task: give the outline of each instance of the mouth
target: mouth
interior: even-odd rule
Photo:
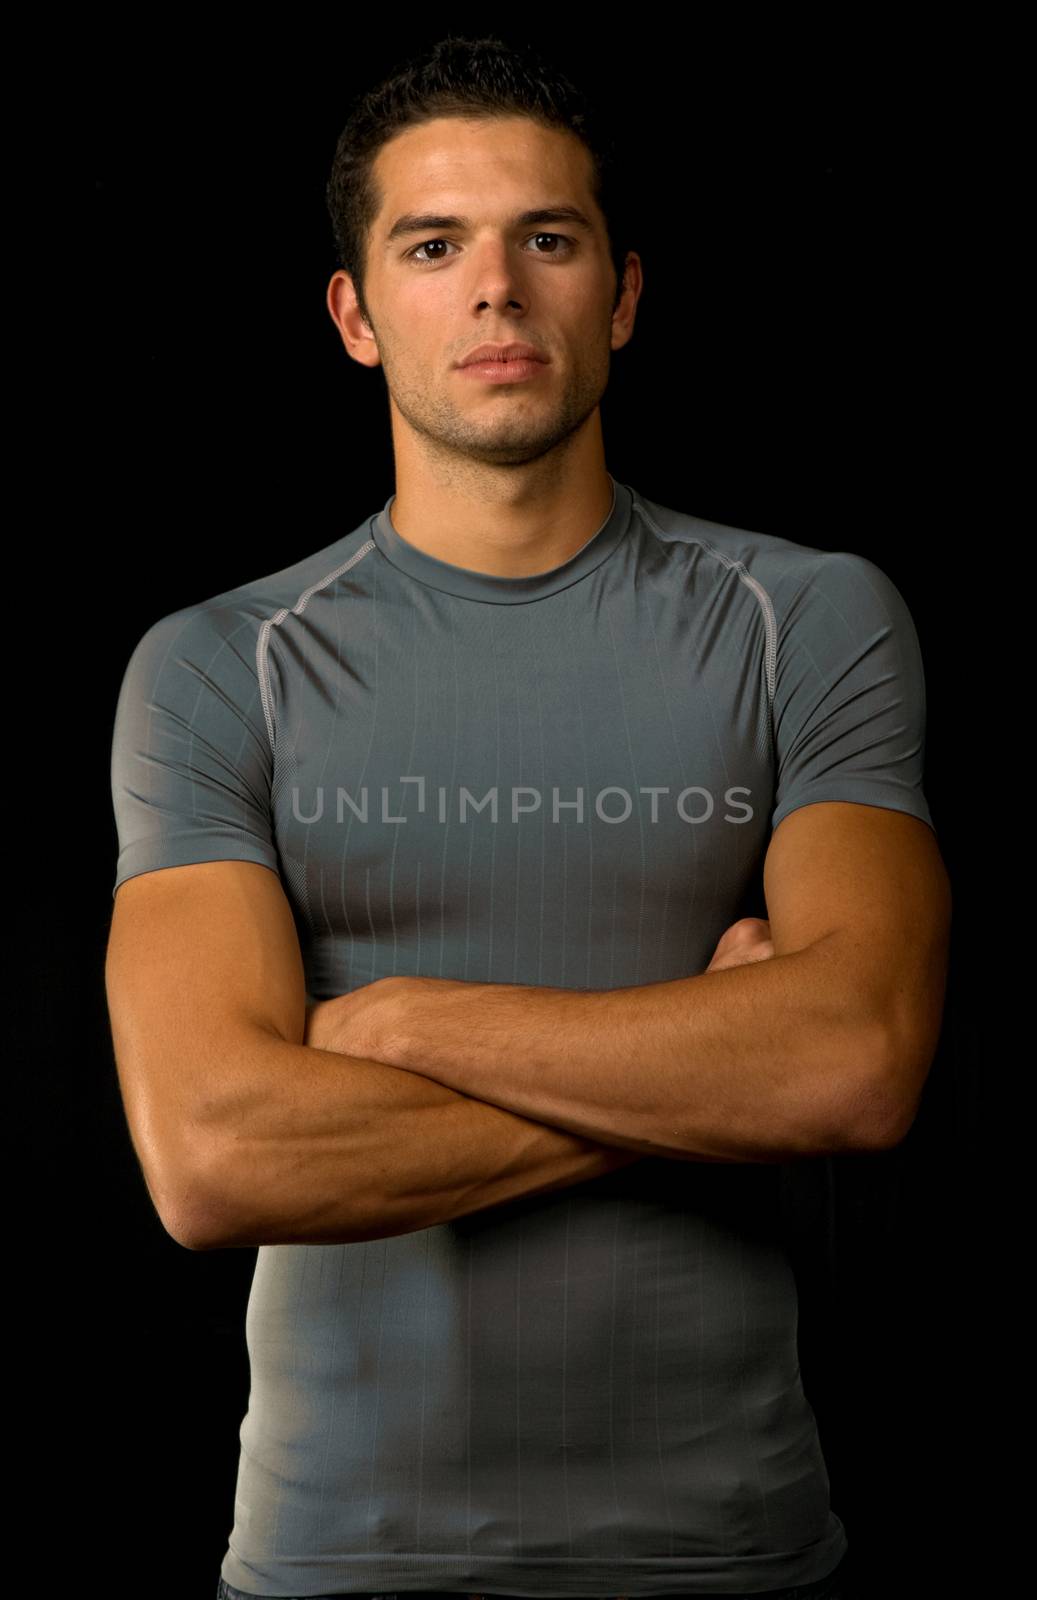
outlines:
[[[507,360],[488,359],[471,362],[457,369],[461,376],[499,384],[526,381],[547,372],[548,363],[526,357],[520,357]]]
[[[551,359],[535,345],[525,341],[488,341],[472,347],[455,365],[463,367],[474,364],[496,363],[505,364],[523,360],[536,361],[545,364]]]

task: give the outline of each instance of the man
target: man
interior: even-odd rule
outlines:
[[[950,898],[922,784],[924,693],[917,639],[902,597],[872,562],[698,519],[650,500],[606,471],[599,406],[613,352],[631,340],[643,274],[634,250],[615,263],[593,147],[574,129],[569,85],[557,79],[552,122],[520,57],[494,41],[448,41],[370,98],[341,138],[328,194],[343,256],[327,304],[350,358],[386,372],[395,459],[396,493],[345,536],[296,564],[159,620],[138,643],[121,688],[113,745],[113,793],[121,845],[106,979],[120,1082],[141,1169],[164,1226],[188,1249],[259,1245],[247,1323],[251,1376],[234,1518],[218,1590],[223,1597],[451,1592],[502,1595],[827,1595],[847,1544],[798,1368],[796,1284],[774,1221],[778,1163],[824,1152],[888,1148],[910,1126],[935,1047],[942,1004]],[[747,916],[761,872],[768,917]]]

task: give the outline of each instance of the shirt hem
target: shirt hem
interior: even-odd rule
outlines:
[[[832,1574],[850,1547],[843,1523],[833,1515],[834,1527],[816,1544],[795,1550],[743,1556],[715,1552],[704,1556],[647,1559],[538,1557],[516,1560],[513,1556],[371,1553],[314,1560],[279,1557],[250,1564],[229,1547],[220,1574],[229,1585],[268,1600],[290,1600],[299,1594],[332,1596],[344,1591],[379,1593],[437,1589],[484,1595],[526,1595],[544,1600],[621,1594],[634,1600],[640,1595],[758,1593],[817,1582]]]

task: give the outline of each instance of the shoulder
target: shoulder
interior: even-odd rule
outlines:
[[[633,491],[634,503],[647,533],[663,548],[701,551],[720,568],[731,571],[750,584],[778,622],[790,623],[803,614],[805,606],[857,607],[876,614],[887,612],[901,618],[906,610],[903,598],[888,574],[869,558],[844,549],[829,550],[756,529],[725,523],[663,505]]]
[[[660,544],[676,546],[695,546],[706,550],[727,563],[740,562],[776,572],[809,566],[813,559],[825,553],[817,549],[774,534],[714,520],[689,512],[677,510],[632,491],[634,504],[645,526]]]

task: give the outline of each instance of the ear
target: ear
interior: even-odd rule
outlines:
[[[325,302],[349,356],[364,366],[373,367],[382,364],[374,333],[360,311],[352,276],[340,268],[331,276]]]

